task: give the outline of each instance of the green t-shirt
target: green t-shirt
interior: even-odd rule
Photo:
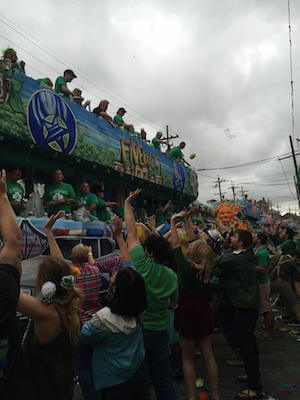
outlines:
[[[124,219],[124,206],[119,207],[116,211],[115,209],[116,216],[117,214],[120,218]],[[139,218],[135,210],[135,209],[133,210],[135,221],[138,221]]]
[[[140,133],[136,132],[129,132],[129,134],[133,137],[138,138],[136,139],[141,139],[141,137]]]
[[[129,252],[135,269],[143,278],[145,282],[147,298],[147,307],[144,313],[144,318],[143,323],[146,330],[161,331],[167,330],[168,324],[168,316],[167,312],[169,298],[173,302],[178,302],[178,284],[177,277],[174,271],[162,265],[157,263],[150,257],[146,255],[142,246],[138,245]]]
[[[114,121],[117,125],[118,123],[119,122],[124,123],[124,121],[121,115],[117,114],[116,114],[114,118]]]
[[[44,201],[49,202],[48,210],[51,215],[56,213],[61,210],[67,213],[71,213],[71,204],[60,204],[58,205],[50,203],[54,203],[58,200],[62,199],[67,200],[76,198],[76,195],[72,186],[66,183],[62,183],[61,185],[51,184],[48,187],[47,185],[44,197]]]
[[[55,93],[56,93],[64,97],[69,97],[69,95],[65,93],[61,90],[60,86],[63,85],[67,86],[67,82],[65,80],[63,76],[60,76],[56,79],[55,84]]]
[[[293,251],[295,247],[294,241],[290,239],[288,239],[283,242],[276,247],[276,251],[275,255],[284,254],[290,254],[290,251]]]
[[[161,225],[166,223],[165,215],[164,214],[162,210],[163,209],[158,209],[156,212],[155,217],[156,215],[156,221],[157,225]]]
[[[48,78],[39,78],[41,79],[37,79],[37,81],[40,85],[45,86],[49,88],[50,87],[48,83],[49,83],[49,82]]]
[[[178,160],[183,157],[183,154],[179,146],[176,146],[172,148],[168,154],[168,156],[174,159]]]
[[[154,137],[152,140],[152,144],[153,148],[155,148],[157,150],[161,151],[161,146],[159,142],[160,139],[156,138],[158,137]]]
[[[84,207],[88,210],[91,205],[92,204],[96,204],[98,207],[99,203],[99,200],[97,196],[95,194],[91,193],[88,193],[84,194],[79,194],[76,199],[76,203],[79,204],[79,203],[83,203]],[[93,215],[96,217],[97,217],[97,212],[95,208],[91,213]]]
[[[255,247],[254,252],[254,253],[256,257],[256,265],[259,266],[264,267],[267,271],[267,268],[269,264],[269,260],[270,256],[266,246],[263,245],[256,249]],[[257,272],[257,276],[259,284],[262,284],[266,282],[270,279],[268,274],[266,273],[268,272],[263,273]]]
[[[106,222],[111,220],[111,215],[109,211],[106,207],[105,205],[105,201],[100,199],[98,199],[98,205],[96,210],[97,216],[100,221]]]
[[[178,274],[178,283],[179,287],[187,291],[192,292],[198,292],[204,289],[205,287],[204,283],[203,283],[202,279],[199,279],[199,272],[196,268],[192,267],[190,263],[187,258],[183,255],[181,247],[179,247],[174,250]]]
[[[258,309],[260,304],[260,299],[257,275],[256,270],[256,260],[254,254],[249,251],[236,252],[232,251],[226,251],[222,256],[217,257],[215,267],[220,269],[222,282],[224,289],[224,301],[226,301],[233,306],[249,309]]]
[[[11,182],[7,179],[7,195],[10,202],[10,203],[14,203],[16,204],[14,208],[15,214],[19,215],[21,208],[22,200],[24,196],[24,190],[20,184],[16,182]]]

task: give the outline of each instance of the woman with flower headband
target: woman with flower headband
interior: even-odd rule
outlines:
[[[75,281],[70,265],[62,259],[50,256],[45,258],[39,267],[37,279],[37,287],[41,295],[39,299],[21,292],[17,310],[31,319],[23,338],[23,354],[22,377],[24,384],[22,399],[65,400],[72,400],[76,348],[80,333],[80,326],[79,309],[82,298],[80,291],[75,288]],[[48,223],[53,225],[51,218]]]
[[[102,308],[101,303],[100,295],[101,275],[99,269],[95,264],[91,248],[82,244],[78,244],[72,248],[70,257],[73,265],[72,272],[75,277],[76,288],[80,289],[84,297],[80,309],[80,317],[81,325],[83,325],[91,319],[94,314]],[[91,363],[93,347],[92,346],[78,346],[76,361],[76,371],[78,375],[82,393],[85,400],[95,400],[99,398],[94,388]],[[51,256],[64,259],[63,255],[59,247],[51,230],[56,221],[64,215],[61,211],[55,215],[52,215],[45,226],[45,230],[47,237]]]

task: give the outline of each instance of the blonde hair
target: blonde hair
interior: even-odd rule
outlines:
[[[78,88],[75,88],[73,91],[73,95],[76,96],[81,96],[82,95],[82,91]]]
[[[78,264],[87,263],[88,261],[88,254],[89,250],[88,247],[80,243],[72,248],[71,254],[70,257],[73,263]]]
[[[147,240],[151,233],[150,229],[145,225],[142,223],[136,223],[136,225],[138,237],[141,243],[144,244],[146,240]]]
[[[177,232],[180,243],[180,246],[184,255],[186,256],[186,253],[188,248],[189,238],[184,228],[177,228]],[[174,247],[174,243],[172,242],[172,238],[170,235],[169,239],[168,239],[172,246],[173,247]]]
[[[204,283],[208,283],[211,273],[212,268],[215,262],[215,258],[214,254],[212,250],[203,240],[197,240],[191,244],[190,243],[189,258],[191,263],[193,267],[202,272],[204,272]]]
[[[45,257],[39,268],[37,280],[37,286],[40,291],[43,284],[48,281],[53,282],[57,287],[55,295],[57,302],[57,304],[63,306],[66,311],[66,314],[68,323],[66,327],[68,331],[70,340],[72,344],[77,344],[79,339],[81,327],[79,313],[81,304],[83,299],[83,295],[78,289],[74,288],[67,290],[61,287],[61,279],[65,276],[72,274],[71,267],[65,260],[56,257],[50,257]]]

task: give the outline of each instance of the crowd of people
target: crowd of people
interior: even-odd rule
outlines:
[[[182,151],[185,147],[185,143],[181,142],[178,146],[171,147],[167,138],[163,138],[163,134],[159,131],[151,141],[147,139],[147,134],[143,127],[140,132],[136,132],[134,125],[130,123],[129,124],[124,121],[124,116],[127,110],[123,107],[120,107],[113,118],[108,112],[109,101],[104,99],[100,101],[98,106],[94,108],[92,112],[98,117],[103,119],[111,124],[115,127],[125,131],[133,137],[141,140],[145,143],[150,145],[161,152],[161,144],[166,147],[165,153],[170,157],[189,165],[189,164],[184,158]],[[54,84],[49,77],[43,78],[38,78],[37,82],[41,85],[55,91],[56,94],[73,101],[80,106],[91,111],[91,101],[83,98],[81,88],[75,88],[73,91],[68,88],[68,84],[78,77],[72,69],[66,69],[61,76],[57,77]],[[2,77],[0,88],[1,95],[0,100],[5,101],[9,92],[9,80],[11,77],[11,71],[16,70],[25,74],[25,61],[19,61],[15,50],[11,48],[7,48],[3,53],[3,57],[0,61],[0,68]],[[7,75],[8,79],[4,79]]]
[[[201,352],[206,368],[211,400],[220,400],[218,368],[213,345],[213,333],[217,330],[223,333],[235,356],[227,365],[242,365],[246,372],[236,378],[248,386],[236,395],[240,399],[265,399],[263,377],[260,373],[259,350],[257,344],[257,333],[263,340],[272,340],[276,328],[271,299],[273,294],[277,294],[278,302],[290,320],[300,323],[300,259],[299,240],[296,231],[279,220],[263,225],[254,225],[245,219],[246,229],[233,230],[224,225],[213,213],[206,216],[194,207],[182,210],[173,210],[170,202],[158,207],[150,217],[143,215],[143,223],[137,222],[134,207],[142,193],[140,189],[130,193],[125,201],[123,212],[124,221],[117,215],[113,216],[111,229],[119,250],[121,265],[109,271],[110,285],[106,299],[100,296],[101,277],[99,265],[93,258],[92,249],[81,244],[72,249],[70,261],[64,259],[53,233],[53,226],[76,202],[85,203],[90,213],[98,213],[97,195],[89,193],[89,184],[83,181],[77,198],[71,186],[63,183],[62,170],[55,171],[54,182],[46,191],[45,200],[49,215],[45,228],[51,255],[43,258],[38,270],[36,286],[40,297],[33,297],[19,289],[22,270],[20,257],[22,236],[14,214],[23,206],[14,197],[10,204],[13,181],[21,174],[17,171],[9,172],[8,179],[3,169],[0,181],[0,232],[4,245],[0,254],[0,371],[1,399],[72,399],[75,377],[78,379],[84,399],[151,399],[151,385],[158,400],[172,400],[177,398],[173,379],[184,379],[188,400],[196,400],[195,349]],[[16,315],[17,311],[30,319],[22,339],[20,335]],[[66,193],[66,199],[51,196],[59,185],[61,190]],[[258,323],[259,315],[263,315],[264,329]]]

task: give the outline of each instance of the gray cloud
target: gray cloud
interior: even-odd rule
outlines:
[[[187,142],[188,147],[185,152],[187,156],[192,152],[198,154],[192,166],[199,168],[238,164],[289,152],[288,135],[291,131],[291,124],[288,25],[287,20],[287,2],[266,0],[227,0],[215,2],[200,0],[189,0],[185,2],[170,0],[141,2],[136,0],[74,1],[27,0],[26,4],[18,0],[11,0],[2,6],[2,14],[11,19],[17,26],[69,62],[82,73],[76,83],[95,104],[102,98],[107,98],[111,103],[111,114],[120,104],[128,108],[127,120],[132,120],[138,129],[144,127],[151,136],[164,125],[169,124],[172,132],[177,133]],[[251,167],[222,171],[208,171],[199,176],[201,201],[214,197],[213,182],[218,174],[229,182],[224,184],[224,189],[228,187],[231,181],[248,188],[250,196],[257,198],[264,196],[280,202],[284,209],[295,204],[295,192],[292,179],[293,169],[291,160],[283,161],[284,168],[290,181],[291,193],[278,161]],[[1,23],[1,33],[39,59],[40,63],[17,47],[19,57],[27,61],[29,74],[38,78],[38,74],[33,68],[54,79],[57,73],[43,63],[45,62],[61,72],[65,67]],[[296,132],[299,128],[298,109],[299,56],[298,52],[300,8],[299,2],[291,1],[292,12]],[[227,127],[235,137],[231,139],[223,132]],[[0,44],[3,48],[8,44],[7,40],[0,38]],[[96,85],[89,83],[82,75],[89,77]]]

